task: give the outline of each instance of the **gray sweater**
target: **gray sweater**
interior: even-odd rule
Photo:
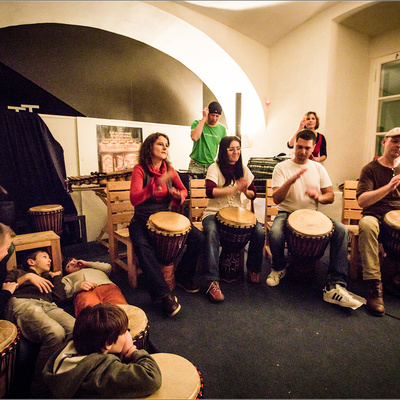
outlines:
[[[109,263],[99,262],[89,262],[89,267],[85,267],[80,270],[67,275],[62,278],[64,285],[67,298],[71,298],[82,290],[80,285],[84,281],[90,281],[96,283],[98,286],[106,284],[110,284],[114,283],[108,278],[111,272],[111,266]]]

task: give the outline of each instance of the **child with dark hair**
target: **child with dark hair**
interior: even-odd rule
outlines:
[[[42,397],[47,395],[46,390],[42,377],[43,368],[48,359],[59,346],[72,335],[75,318],[58,306],[64,302],[66,297],[63,283],[61,281],[62,276],[61,271],[51,272],[51,259],[45,250],[40,249],[33,252],[26,257],[26,266],[25,270],[17,268],[7,272],[6,281],[19,283],[10,300],[6,309],[6,317],[21,329],[22,335],[34,343],[41,343],[40,351],[37,358],[31,390],[32,397]]]
[[[159,389],[161,385],[161,372],[155,360],[150,356],[146,350],[138,350],[133,343],[131,335],[128,330],[128,318],[124,310],[120,306],[105,303],[85,307],[77,317],[73,333],[73,340],[57,351],[49,360],[44,369],[44,379],[55,398],[136,398],[150,395]]]
[[[71,298],[75,295],[74,304],[76,318],[82,309],[89,305],[94,305],[107,302],[113,304],[128,304],[119,287],[112,282],[109,278],[112,268],[109,263],[101,262],[91,262],[83,260],[79,260],[70,257],[63,260],[63,268],[64,276],[62,279],[65,289],[67,298]]]

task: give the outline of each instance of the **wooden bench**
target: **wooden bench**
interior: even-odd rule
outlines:
[[[358,181],[354,180],[347,180],[344,182],[342,207],[342,223],[348,228],[349,234],[349,245],[350,261],[349,276],[354,279],[357,279],[359,275],[359,270],[361,267],[359,263],[359,247],[358,243],[359,233],[359,228],[358,223],[362,216],[362,210],[357,201],[356,196],[356,192]]]
[[[268,232],[273,224],[273,220],[278,213],[277,205],[274,203],[273,196],[272,183],[272,179],[267,179],[266,185],[265,202],[265,214],[264,227],[266,235],[265,250],[266,254],[272,259],[272,256],[268,242]]]
[[[13,236],[12,241],[15,247],[15,251],[11,256],[7,263],[7,270],[11,270],[17,266],[16,252],[20,251],[43,248],[47,248],[53,264],[53,271],[62,271],[62,258],[60,242],[60,237],[53,231],[43,231],[41,232],[37,232]]]
[[[202,222],[202,218],[204,211],[208,204],[209,199],[206,196],[205,179],[191,179],[189,184],[190,190],[190,199],[189,218],[193,225],[200,230],[203,230]]]

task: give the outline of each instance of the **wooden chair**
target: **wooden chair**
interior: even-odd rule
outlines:
[[[268,232],[272,225],[274,217],[278,214],[277,206],[274,202],[272,194],[273,194],[272,185],[272,179],[267,179],[266,185],[265,212],[265,218],[264,225],[266,236],[265,252],[271,259],[272,256],[268,242]]]
[[[130,181],[118,181],[114,182],[107,182],[106,188],[107,200],[107,227],[109,238],[109,245],[110,262],[114,270],[118,265],[128,272],[128,279],[130,284],[133,288],[137,288],[137,277],[138,271],[136,258],[134,254],[133,246],[130,239],[128,225],[132,218],[134,213],[134,208],[130,201]],[[126,246],[126,252],[120,253],[119,246],[120,242]],[[124,261],[126,257],[126,262]]]
[[[346,180],[344,183],[342,207],[342,223],[349,229],[349,241],[350,263],[349,274],[351,278],[356,279],[358,278],[360,265],[358,261],[359,253],[358,236],[359,238],[359,228],[358,223],[362,216],[362,210],[357,201],[356,196],[356,192],[358,181],[354,180]]]
[[[193,225],[199,229],[199,230],[203,230],[202,223],[202,216],[206,207],[207,207],[209,199],[206,196],[205,179],[191,179],[189,184],[190,190],[190,199],[189,218]]]

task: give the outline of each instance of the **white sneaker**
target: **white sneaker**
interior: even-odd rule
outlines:
[[[276,271],[272,269],[266,280],[267,285],[270,286],[277,286],[280,282],[281,279],[285,277],[286,273],[286,269],[280,271]]]
[[[338,305],[343,307],[355,309],[359,307],[364,303],[352,297],[350,293],[342,286],[336,283],[335,288],[328,290],[328,286],[323,289],[323,300],[330,303]]]

